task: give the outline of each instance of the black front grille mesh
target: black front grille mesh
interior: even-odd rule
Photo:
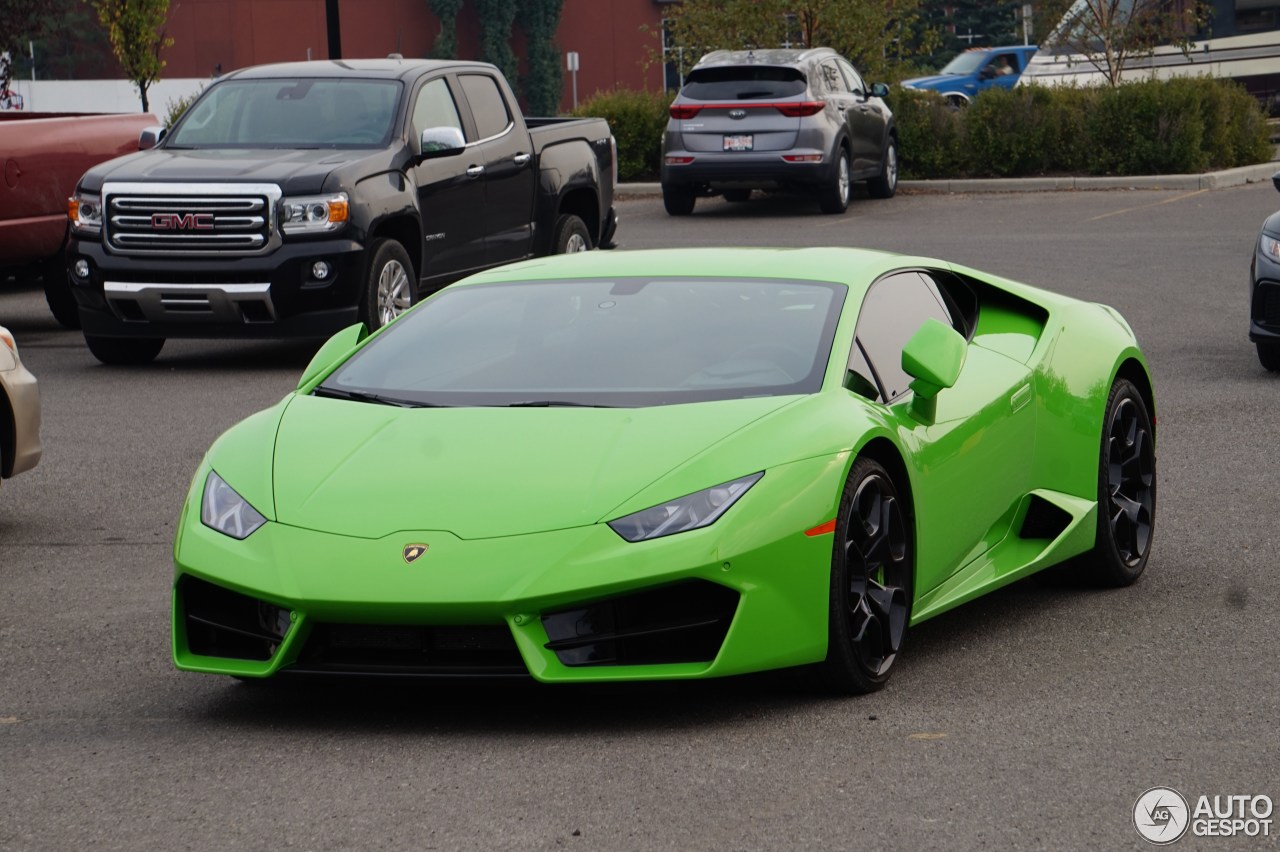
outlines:
[[[1259,283],[1256,290],[1253,314],[1256,321],[1269,326],[1280,327],[1280,284],[1273,282],[1264,281]]]
[[[267,602],[235,592],[189,575],[183,575],[178,584],[179,605],[184,621],[188,647],[192,653],[208,656],[259,661],[270,660],[291,625],[290,612]]]
[[[504,625],[446,626],[318,623],[314,626],[293,669],[297,671],[345,673],[427,675],[499,675],[528,674],[508,627]]]
[[[629,665],[711,662],[717,656],[737,608],[740,595],[736,591],[712,582],[694,580],[623,595],[568,610],[544,613],[542,619],[548,638],[547,648],[555,652],[561,663],[568,666]]]

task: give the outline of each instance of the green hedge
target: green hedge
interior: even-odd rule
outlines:
[[[1200,77],[1126,84],[1116,88],[1073,89],[1029,86],[985,91],[966,108],[953,109],[937,93],[894,88],[889,99],[899,130],[902,174],[907,178],[1005,177],[1050,174],[1128,175],[1193,173],[1269,161],[1273,155],[1264,113],[1258,102],[1236,83]]]
[[[624,181],[656,180],[660,171],[661,143],[669,115],[668,110],[673,96],[668,94],[618,89],[614,91],[599,93],[579,105],[572,115],[582,117],[593,116],[606,118],[617,141],[619,166],[619,180]]]

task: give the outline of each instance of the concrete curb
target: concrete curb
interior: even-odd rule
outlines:
[[[904,180],[899,183],[899,188],[909,192],[962,194],[975,193],[1077,191],[1126,189],[1145,190],[1210,190],[1268,181],[1280,168],[1279,161],[1202,174],[1113,177],[1049,177],[989,179],[923,180]],[[636,198],[661,195],[661,185],[655,182],[619,184],[615,192],[617,198]]]

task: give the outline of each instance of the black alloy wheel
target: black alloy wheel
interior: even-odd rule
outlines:
[[[846,483],[837,521],[830,601],[828,649],[825,670],[827,684],[837,692],[858,694],[872,692],[885,686],[901,648],[910,614],[914,567],[914,550],[909,511],[888,472],[877,462],[866,457],[856,460]]]
[[[1103,586],[1126,586],[1136,581],[1145,568],[1153,538],[1157,491],[1156,461],[1154,445],[1154,431],[1145,401],[1134,385],[1126,379],[1117,379],[1112,387],[1104,419],[1099,469],[1099,513],[1096,543],[1089,560],[1092,577]]]

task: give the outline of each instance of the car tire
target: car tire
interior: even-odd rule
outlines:
[[[79,306],[71,289],[66,263],[65,255],[60,251],[55,256],[44,262],[41,273],[46,301],[53,317],[65,329],[78,330],[81,326]]]
[[[157,357],[165,343],[165,338],[125,338],[107,337],[85,334],[84,336],[88,349],[95,358],[104,364],[116,366],[134,366],[148,364]]]
[[[848,150],[842,145],[838,150],[837,158],[833,168],[833,173],[828,183],[820,188],[819,195],[819,203],[821,211],[825,214],[839,215],[845,212],[849,204],[851,193],[851,170]]]
[[[1148,559],[1154,532],[1157,486],[1154,432],[1146,402],[1135,386],[1126,379],[1118,378],[1112,385],[1103,422],[1098,479],[1098,521],[1094,548],[1082,558],[1085,577],[1098,585],[1120,587],[1132,584],[1142,574]]]
[[[371,331],[382,327],[411,307],[417,300],[417,278],[413,265],[405,248],[395,239],[380,239],[375,241],[369,249],[371,260],[367,269],[365,290],[360,308],[360,318]]]
[[[696,201],[696,196],[692,187],[678,184],[662,184],[663,203],[667,213],[672,216],[680,216],[692,214]]]
[[[828,651],[821,670],[826,687],[842,694],[863,694],[878,690],[886,684],[902,645],[910,615],[914,573],[914,541],[909,508],[886,469],[873,459],[861,457],[854,462],[842,493],[833,549],[828,620]]]
[[[736,203],[744,203],[750,200],[752,192],[750,189],[727,189],[723,191],[723,197],[727,202]]]
[[[963,96],[956,94],[949,94],[945,96],[946,103],[952,108],[957,110],[965,108],[969,105],[969,99]]]
[[[563,214],[557,220],[554,232],[554,254],[563,254],[583,252],[593,249],[592,243],[589,231],[581,218],[572,214]]]
[[[1256,344],[1257,354],[1260,364],[1267,370],[1271,372],[1280,372],[1280,343],[1267,341],[1258,341]]]
[[[871,196],[878,199],[885,199],[892,198],[896,192],[898,177],[899,164],[896,137],[890,136],[883,155],[880,175],[868,181],[868,188]]]

